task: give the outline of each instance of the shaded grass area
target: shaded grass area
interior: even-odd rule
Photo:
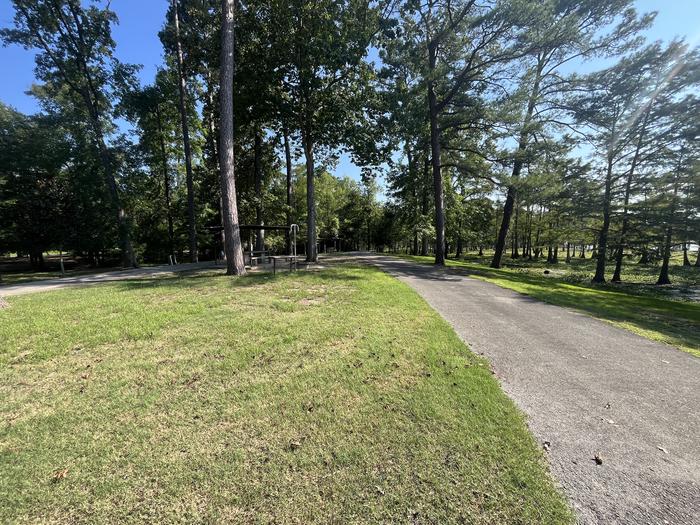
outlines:
[[[572,515],[549,477],[541,453],[512,402],[502,392],[484,360],[475,357],[436,313],[405,285],[374,269],[346,267],[318,272],[251,276],[237,280],[212,274],[126,282],[12,298],[10,308],[0,310],[0,416],[0,522],[65,522],[405,523],[570,523]]]
[[[478,260],[447,260],[447,266],[465,269],[469,275],[530,296],[549,303],[583,311],[656,341],[663,342],[700,357],[700,303],[687,301],[672,300],[649,293],[640,293],[639,288],[621,287],[613,284],[594,285],[589,281],[583,281],[573,273],[563,269],[564,265],[560,263],[550,275],[544,275],[541,267],[492,269]],[[433,257],[410,256],[400,256],[425,264],[434,262]]]

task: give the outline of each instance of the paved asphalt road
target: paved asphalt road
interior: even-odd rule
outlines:
[[[529,425],[539,443],[549,442],[547,455],[553,475],[558,479],[583,524],[700,524],[700,359],[577,312],[547,304],[460,273],[381,256],[363,256],[364,261],[376,265],[410,285],[455,328],[472,350],[488,358],[505,391],[527,415]],[[603,461],[599,466],[594,459],[597,454]]]
[[[14,285],[0,285],[0,297],[6,297],[53,290],[67,287],[92,285],[101,283],[142,278],[166,276],[185,271],[197,270],[217,267],[213,261],[197,263],[187,263],[174,266],[157,266],[106,272],[78,276],[26,282]]]

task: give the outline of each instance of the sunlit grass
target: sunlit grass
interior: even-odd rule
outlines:
[[[342,268],[318,272],[251,276],[237,280],[214,274],[115,283],[11,298],[9,308],[0,311],[0,415],[0,522],[103,523],[145,522],[320,523],[570,523],[571,514],[547,473],[540,449],[526,429],[522,416],[500,389],[485,362],[473,355],[439,316],[407,286],[372,268]]]

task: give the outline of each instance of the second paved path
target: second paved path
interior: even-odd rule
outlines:
[[[363,256],[362,261],[376,265],[410,285],[455,328],[472,350],[488,357],[505,391],[527,415],[530,428],[540,443],[550,442],[547,454],[553,475],[558,479],[583,524],[700,524],[700,359],[667,346],[650,341],[581,313],[550,305],[460,273],[382,256]],[[593,459],[597,453],[603,460],[600,466]]]

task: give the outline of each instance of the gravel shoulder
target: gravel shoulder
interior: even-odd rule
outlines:
[[[490,283],[468,277],[456,270],[435,268],[389,257],[364,255],[354,259],[377,266],[410,285],[451,324],[472,350],[488,358],[505,391],[527,415],[530,429],[545,448],[552,471],[583,524],[700,524],[700,359],[666,345],[656,343],[581,313],[541,302]]]

